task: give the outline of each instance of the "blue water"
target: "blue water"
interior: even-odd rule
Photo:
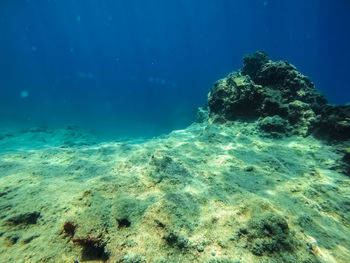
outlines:
[[[283,59],[295,64],[301,72],[309,76],[331,103],[342,104],[350,102],[350,91],[348,82],[350,54],[349,14],[350,1],[344,0],[327,1],[313,0],[131,0],[0,0],[0,127],[12,127],[38,126],[59,127],[69,124],[74,124],[103,133],[118,136],[152,136],[185,127],[194,120],[197,107],[205,104],[208,92],[216,80],[241,67],[243,55],[262,49],[269,53],[273,60]]]

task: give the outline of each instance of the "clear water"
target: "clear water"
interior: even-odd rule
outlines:
[[[243,55],[258,50],[265,50],[273,60],[283,59],[295,64],[301,72],[310,77],[331,103],[344,104],[350,102],[350,92],[348,81],[350,55],[349,12],[350,2],[345,0],[328,1],[314,0],[281,1],[277,0],[179,0],[175,1],[153,0],[88,0],[84,1],[64,0],[1,0],[0,8],[0,127],[29,127],[38,126],[61,127],[72,123],[110,136],[153,136],[186,126],[194,120],[197,108],[205,104],[208,92],[215,81],[240,67]]]

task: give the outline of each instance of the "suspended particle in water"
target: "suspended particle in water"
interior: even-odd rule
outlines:
[[[35,52],[37,51],[37,47],[36,46],[32,46],[31,49],[34,53]]]
[[[305,38],[308,39],[312,39],[312,36],[309,32],[305,34]]]
[[[20,97],[23,98],[27,98],[29,96],[29,92],[24,90],[20,92]]]

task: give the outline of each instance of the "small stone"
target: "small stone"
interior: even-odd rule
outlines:
[[[199,251],[200,253],[204,251],[204,248],[202,247],[198,247],[197,249],[198,253]]]
[[[254,169],[254,167],[252,166],[247,166],[245,169],[246,172],[252,172]]]
[[[215,256],[216,254],[215,250],[214,252],[213,250],[211,253],[212,256]]]
[[[247,234],[248,232],[247,228],[240,228],[240,232],[244,234]]]
[[[16,244],[20,237],[19,236],[15,234],[10,234],[12,235],[8,235],[6,238],[6,239],[9,243],[9,244],[13,245]]]

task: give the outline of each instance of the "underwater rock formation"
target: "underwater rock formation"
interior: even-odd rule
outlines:
[[[243,66],[240,71],[231,73],[227,77],[216,82],[208,97],[209,116],[211,121],[222,123],[229,121],[240,120],[259,120],[259,127],[266,132],[280,133],[288,135],[299,135],[306,136],[313,134],[329,139],[342,140],[350,139],[350,107],[342,106],[332,106],[328,104],[326,99],[315,89],[314,85],[309,78],[297,71],[296,67],[289,63],[284,61],[272,62],[266,53],[259,51],[245,57]],[[271,120],[275,123],[273,126]]]
[[[261,51],[254,52],[256,53],[246,55],[244,58],[244,62],[242,70],[242,74],[245,75],[249,75],[253,81],[256,81],[256,75],[259,70],[264,64],[269,62],[270,61],[269,57],[265,52]]]

